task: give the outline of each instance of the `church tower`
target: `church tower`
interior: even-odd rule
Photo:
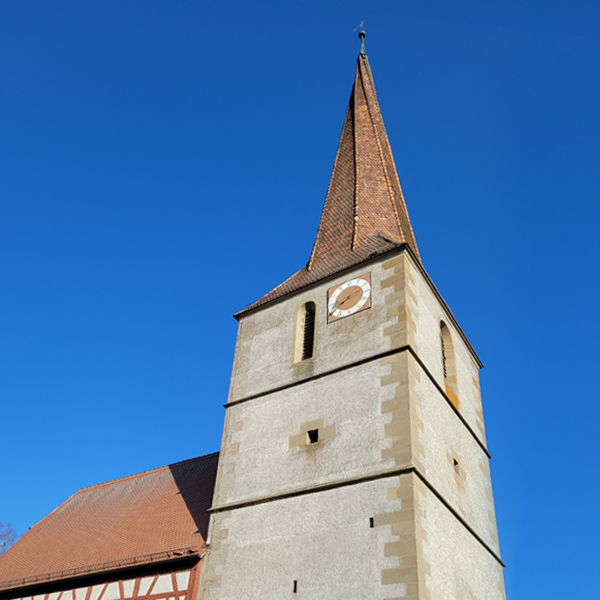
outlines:
[[[202,571],[200,600],[364,599],[499,600],[505,598],[478,378],[481,362],[423,267],[403,197],[363,44],[318,232],[308,265],[238,315],[239,327],[209,534],[209,548]]]

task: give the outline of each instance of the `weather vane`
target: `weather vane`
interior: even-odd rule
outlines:
[[[356,28],[354,30],[355,33],[358,29],[358,37],[360,38],[361,42],[361,49],[360,53],[362,54],[366,54],[365,44],[364,40],[366,36],[366,33],[364,29],[364,21],[361,21],[360,25]]]

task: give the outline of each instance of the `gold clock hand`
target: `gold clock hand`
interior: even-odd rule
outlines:
[[[346,295],[344,298],[337,301],[334,306],[336,309],[347,300],[350,298],[351,294]]]
[[[360,288],[356,289],[352,289],[345,297],[341,299],[335,304],[335,308],[337,308],[345,302],[354,296],[361,295],[362,292]]]

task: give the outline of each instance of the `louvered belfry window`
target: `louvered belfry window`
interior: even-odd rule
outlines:
[[[459,408],[458,390],[457,381],[455,353],[451,335],[447,326],[444,322],[440,322],[440,331],[441,353],[445,390],[448,397],[457,409]]]
[[[442,354],[443,372],[444,379],[447,379],[448,374],[447,371],[447,364],[446,351],[444,339],[443,334],[441,337],[441,350]]]
[[[302,360],[306,360],[312,358],[314,354],[315,323],[316,308],[314,302],[309,302],[305,304],[305,311],[304,328],[303,343]]]

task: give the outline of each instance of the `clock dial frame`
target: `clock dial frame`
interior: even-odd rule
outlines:
[[[353,278],[339,285],[331,287],[328,291],[327,307],[328,313],[326,322],[330,323],[354,314],[371,307],[371,275],[368,273],[357,277]]]

